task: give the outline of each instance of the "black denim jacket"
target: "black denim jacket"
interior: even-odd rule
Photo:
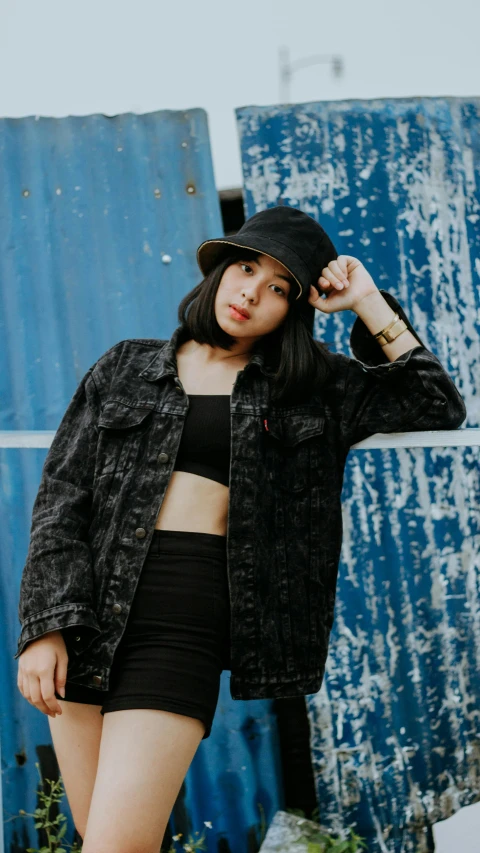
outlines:
[[[380,290],[421,344],[391,362],[358,316],[349,337],[354,358],[331,352],[332,377],[304,404],[281,408],[270,405],[268,373],[261,350],[237,376],[231,396],[231,459],[227,541],[227,562],[231,610],[230,691],[233,699],[293,697],[318,692],[322,683],[334,613],[337,572],[342,540],[341,494],[345,461],[351,445],[375,433],[459,428],[467,414],[459,391],[435,355],[425,348],[395,297]],[[61,629],[68,649],[68,680],[107,692],[113,656],[124,630],[155,523],[174,465],[189,401],[178,378],[175,354],[179,338],[179,326],[169,340],[135,339],[121,341],[105,352],[83,377],[59,425],[46,458],[33,510],[29,547],[21,582],[19,609],[21,626],[16,659],[28,642],[56,629]]]

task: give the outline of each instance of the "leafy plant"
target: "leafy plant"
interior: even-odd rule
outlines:
[[[47,835],[47,845],[39,848],[27,848],[26,853],[67,853],[66,845],[71,848],[72,853],[81,853],[82,847],[77,846],[76,842],[72,845],[65,841],[64,837],[67,827],[67,816],[60,811],[56,818],[51,819],[50,812],[53,805],[58,804],[65,794],[63,783],[61,776],[58,781],[46,779],[42,779],[38,762],[35,763],[40,776],[40,786],[37,792],[42,805],[36,809],[34,813],[29,813],[22,809],[19,810],[19,816],[35,818],[35,828],[44,830]],[[194,853],[206,850],[206,841],[205,830],[199,838],[195,838],[190,834],[187,842],[181,845],[185,853]],[[168,853],[177,853],[175,846],[172,842]],[[182,837],[182,833],[173,836],[173,841],[177,841]],[[50,785],[50,790],[45,793],[44,786],[45,782]],[[205,821],[205,826],[212,828],[211,822]],[[194,835],[199,836],[198,831]]]
[[[187,842],[182,845],[183,849],[188,853],[196,853],[197,850],[206,850],[205,840],[206,838],[204,829],[200,838],[196,839],[190,834]],[[182,832],[172,837],[172,841],[177,841],[183,836]],[[176,853],[175,845],[173,843],[169,849],[168,853]],[[212,828],[212,824],[209,822],[203,822],[207,827]],[[199,830],[194,834],[199,836]]]
[[[319,830],[315,830],[309,831],[308,835],[302,835],[297,840],[301,842],[305,842],[307,846],[307,853],[361,853],[362,849],[367,849],[365,839],[356,834],[350,827],[349,830],[350,839],[336,838]],[[294,814],[301,817],[305,817],[305,813],[300,809],[287,809],[287,812]],[[312,812],[311,820],[319,822],[319,811],[317,806]]]
[[[33,817],[35,821],[34,828],[44,830],[47,837],[47,844],[39,848],[27,848],[26,853],[67,853],[67,847],[74,853],[81,853],[82,847],[68,842],[64,838],[67,828],[67,816],[60,811],[55,818],[51,819],[51,808],[59,803],[65,795],[62,777],[57,780],[43,779],[40,770],[40,766],[38,762],[35,763],[41,781],[37,792],[41,805],[31,814],[20,808],[18,816]],[[346,840],[328,835],[315,829],[297,840],[307,844],[307,853],[361,853],[361,848],[366,849],[366,841],[349,829],[350,838]],[[195,853],[206,850],[206,842],[205,829],[200,836],[199,830],[195,834],[196,838],[190,833],[187,841],[180,845],[186,853]],[[266,835],[267,829],[264,810],[261,803],[257,803],[261,814],[259,847],[261,847]],[[179,833],[174,835],[168,853],[178,853],[174,842],[179,842],[183,835]],[[288,813],[305,818],[305,813],[300,809],[286,809]],[[319,811],[317,806],[311,813],[311,821],[319,822]],[[206,828],[212,828],[211,822],[203,821]],[[49,785],[49,790],[44,789]]]
[[[14,819],[19,816],[24,817],[33,817],[35,821],[35,828],[44,830],[47,836],[47,845],[39,848],[27,848],[25,853],[67,853],[66,845],[70,848],[71,853],[81,853],[82,847],[65,841],[64,837],[67,829],[67,816],[61,812],[52,820],[50,814],[52,806],[58,804],[65,795],[62,777],[57,780],[43,779],[41,775],[39,763],[34,763],[40,776],[40,785],[36,792],[42,804],[33,813],[29,813],[22,809],[9,820]],[[185,853],[194,853],[206,850],[206,841],[205,830],[199,838],[195,838],[190,834],[187,842],[181,845]],[[172,843],[167,853],[177,853],[175,845]],[[182,837],[182,833],[173,836],[173,841],[177,841]],[[204,821],[205,826],[211,829],[213,825],[208,821]],[[44,791],[47,783],[50,787],[49,791]],[[194,835],[199,836],[198,830]]]
[[[28,817],[33,817],[35,821],[35,828],[44,830],[47,837],[47,844],[39,848],[27,848],[25,853],[67,853],[66,845],[75,853],[82,850],[76,843],[72,845],[64,839],[67,828],[67,816],[60,811],[53,820],[50,815],[52,806],[58,804],[65,794],[62,777],[57,780],[43,779],[41,775],[39,763],[34,762],[40,777],[40,785],[37,792],[41,804],[33,813],[29,813],[22,809],[19,810],[19,816]],[[45,790],[46,784],[50,786],[50,790]]]

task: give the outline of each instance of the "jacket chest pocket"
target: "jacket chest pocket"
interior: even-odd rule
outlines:
[[[140,450],[152,426],[154,408],[150,405],[130,406],[118,400],[108,400],[104,405],[102,412],[97,422],[98,434],[95,480],[93,496],[91,525],[88,532],[92,547],[96,547],[103,533],[105,526],[109,523],[120,493],[124,476]]]
[[[132,450],[139,445],[152,426],[154,409],[153,404],[140,404],[132,406],[118,400],[106,400],[97,424],[99,432],[97,459],[97,477],[103,477],[126,467]]]
[[[322,412],[314,413],[308,410],[268,418],[268,430],[266,434],[266,459],[268,476],[276,488],[288,493],[299,493],[311,487],[319,463],[320,447],[324,430],[325,417]]]

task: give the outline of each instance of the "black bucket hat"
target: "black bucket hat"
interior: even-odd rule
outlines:
[[[282,263],[289,271],[298,284],[299,290],[296,300],[302,297],[302,303],[308,300],[310,293],[310,284],[316,286],[323,268],[338,257],[335,247],[325,231],[316,220],[299,209],[287,206],[275,206],[256,213],[248,219],[235,235],[205,241],[198,247],[196,255],[199,267],[204,276],[209,273],[225,250],[226,245],[238,246],[265,254]]]

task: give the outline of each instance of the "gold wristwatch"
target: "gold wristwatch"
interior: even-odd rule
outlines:
[[[396,311],[391,322],[382,330],[380,332],[373,335],[375,339],[382,347],[396,339],[403,332],[408,329],[406,323],[402,320]]]

